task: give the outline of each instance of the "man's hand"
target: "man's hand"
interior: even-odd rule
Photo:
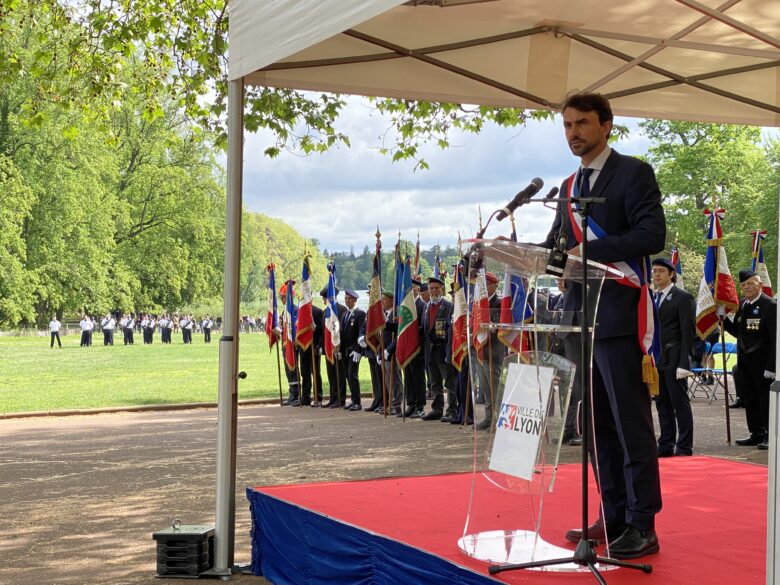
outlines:
[[[282,332],[281,328],[277,327],[276,327],[272,330],[275,336],[280,337],[282,333]]]
[[[380,354],[376,354],[376,363],[381,366],[382,364],[382,359]]]
[[[723,319],[726,315],[726,311],[725,306],[721,305],[718,305],[716,309],[716,315],[721,319]]]
[[[364,336],[360,336],[358,339],[358,343],[360,347],[365,348],[367,347],[367,344]]]
[[[686,369],[677,367],[676,372],[676,379],[680,380],[688,377],[692,375],[692,372]]]
[[[767,370],[766,369],[763,373],[764,378],[772,380],[776,379],[775,378],[775,373]]]
[[[335,353],[334,351],[334,358],[341,361],[342,355],[340,351],[336,351]]]
[[[389,350],[384,350],[384,359],[387,361],[391,360],[390,359],[390,355],[388,351]]]
[[[359,363],[362,357],[362,356],[359,352],[355,351],[351,352],[350,356],[353,362],[358,363]]]

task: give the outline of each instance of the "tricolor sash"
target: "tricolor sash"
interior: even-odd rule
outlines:
[[[614,282],[618,284],[640,290],[640,297],[637,308],[638,342],[643,355],[643,379],[648,385],[651,396],[658,395],[659,391],[656,363],[660,358],[660,327],[656,308],[650,288],[651,261],[649,257],[646,256],[607,264],[608,266],[621,272],[625,275]],[[582,243],[582,230],[574,214],[578,206],[575,200],[579,197],[579,188],[576,172],[568,178],[568,194],[567,210],[572,231],[578,244]],[[592,216],[588,216],[588,241],[598,240],[609,235],[595,221]]]

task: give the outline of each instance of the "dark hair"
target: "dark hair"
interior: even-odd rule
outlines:
[[[608,121],[612,122],[614,118],[609,101],[602,94],[594,93],[576,93],[569,96],[564,103],[561,109],[562,113],[566,108],[573,108],[580,111],[587,112],[595,111],[599,118],[600,124]]]

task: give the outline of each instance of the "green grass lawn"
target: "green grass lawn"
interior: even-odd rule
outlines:
[[[180,336],[175,336],[171,345],[160,344],[158,334],[153,345],[143,345],[141,336],[137,333],[135,346],[122,346],[121,334],[113,347],[102,346],[102,335],[94,335],[94,345],[90,348],[79,348],[80,335],[62,336],[63,348],[49,349],[49,337],[0,337],[0,413],[192,402],[212,402],[217,401],[219,334],[213,335],[211,344],[203,344],[202,335],[195,334],[192,345],[182,345]],[[279,397],[276,350],[269,352],[266,336],[258,334],[241,335],[239,356],[240,370],[247,371],[247,378],[238,382],[239,399]],[[370,376],[366,359],[361,361],[360,376],[363,392],[370,392]],[[328,390],[324,356],[321,363],[326,397]],[[282,391],[287,397],[287,385],[282,371]]]

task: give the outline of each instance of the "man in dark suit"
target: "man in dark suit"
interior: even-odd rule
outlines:
[[[350,289],[345,289],[345,300],[346,306],[340,322],[341,328],[341,346],[340,351],[342,358],[340,366],[341,371],[345,372],[346,380],[350,391],[351,403],[344,407],[350,411],[361,411],[360,383],[358,377],[360,360],[363,354],[359,342],[360,333],[363,328],[366,316],[365,311],[357,307],[358,293]],[[342,394],[340,400],[343,404],[346,399],[346,388],[342,388]]]
[[[433,400],[430,412],[422,416],[422,420],[441,420],[446,423],[457,419],[458,411],[457,397],[455,391],[455,378],[453,369],[451,365],[451,340],[450,333],[453,308],[452,304],[444,298],[444,282],[439,278],[431,277],[427,280],[430,300],[423,313],[423,323],[427,365]],[[447,410],[444,414],[444,394],[445,390],[447,394]]]
[[[341,342],[339,346],[333,348],[333,364],[326,358],[326,373],[329,384],[329,401],[321,406],[327,408],[339,408],[344,406],[346,401],[346,370],[342,364],[343,358],[343,345],[342,320],[343,316],[347,310],[346,306],[340,303],[336,303],[336,317],[339,323]],[[327,305],[327,300],[328,292],[326,286],[320,292],[324,305]],[[339,290],[335,287],[335,294],[338,296]],[[324,351],[324,329],[323,331],[323,353]],[[319,404],[313,403],[312,406],[319,406]],[[324,324],[324,311],[323,313],[323,326]]]
[[[641,274],[631,284],[610,280],[603,283],[596,322],[592,369],[594,429],[604,516],[588,529],[587,539],[603,539],[605,528],[612,556],[621,559],[637,558],[660,550],[653,520],[662,507],[657,452],[648,386],[643,380],[643,349],[639,345],[639,304],[649,300],[646,287],[648,256],[663,250],[666,228],[660,193],[652,168],[646,162],[614,152],[608,144],[613,117],[609,102],[599,94],[574,94],[567,99],[562,111],[566,138],[571,151],[582,160],[576,173],[564,181],[561,191],[565,196],[604,197],[607,202],[592,206],[590,226],[589,259],[601,263],[635,262]],[[552,228],[542,246],[563,248],[565,234],[569,255],[579,255],[579,205],[561,201]],[[574,282],[564,295],[564,309],[579,310],[581,287]],[[570,540],[582,538],[581,530],[570,530],[565,537]]]
[[[751,435],[744,439],[735,440],[736,444],[742,446],[756,446],[764,451],[768,448],[769,410],[769,391],[771,383],[775,379],[776,315],[776,302],[762,292],[761,278],[753,271],[745,269],[738,273],[743,296],[740,300],[739,310],[722,321],[725,329],[737,338],[737,366],[735,383],[740,389],[740,394],[745,406],[747,424]]]
[[[418,279],[412,279],[412,284],[414,289],[418,331],[418,338],[420,342],[420,350],[417,354],[407,365],[403,370],[404,384],[404,389],[406,396],[406,410],[403,415],[410,418],[419,418],[423,417],[426,400],[426,373],[424,328],[422,324],[423,314],[425,310],[426,304],[419,296],[419,287],[423,284]]]
[[[301,388],[300,405],[317,407],[321,405],[323,393],[320,360],[324,346],[324,317],[322,309],[312,304],[313,329],[313,342],[307,349],[298,348],[299,356],[299,366],[301,378]],[[316,393],[312,399],[312,387],[313,383]]]
[[[658,457],[691,455],[693,442],[693,418],[688,391],[687,379],[691,374],[691,359],[695,334],[695,302],[692,295],[676,286],[676,271],[674,265],[667,258],[655,258],[652,263],[652,277],[656,290],[655,300],[660,327],[661,345],[661,357],[658,363],[660,390],[655,402],[659,420],[660,434],[658,441]]]
[[[505,347],[499,339],[497,329],[488,333],[486,343],[482,349],[483,360],[475,359],[471,365],[474,369],[480,393],[484,398],[485,411],[483,419],[477,424],[477,429],[485,430],[492,426],[493,405],[497,393],[501,370],[506,352]],[[500,322],[501,301],[497,293],[498,277],[492,272],[486,272],[485,277],[487,290],[490,322],[495,323]]]

